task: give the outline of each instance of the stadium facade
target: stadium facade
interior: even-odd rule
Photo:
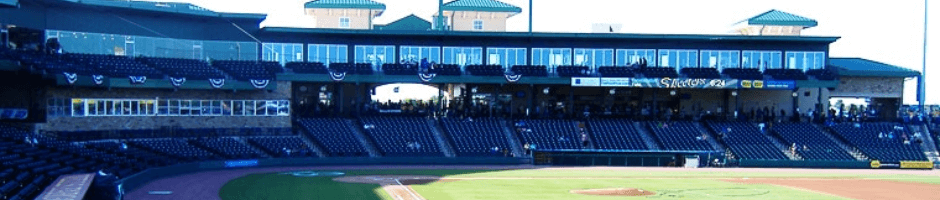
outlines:
[[[854,131],[840,124],[825,128],[810,123],[865,116],[865,120],[886,121],[912,116],[900,107],[904,80],[921,74],[903,68],[860,58],[829,58],[829,45],[839,37],[798,36],[801,29],[817,26],[815,21],[774,10],[746,21],[739,35],[697,35],[590,33],[505,33],[505,19],[520,12],[518,7],[477,0],[460,0],[446,4],[447,31],[433,31],[429,23],[413,15],[383,26],[371,23],[386,7],[367,0],[354,4],[331,4],[329,0],[307,2],[306,13],[317,18],[318,28],[259,27],[265,14],[220,13],[189,4],[99,0],[20,0],[0,9],[5,47],[0,65],[10,88],[4,88],[4,98],[15,97],[1,107],[13,113],[3,119],[21,128],[6,139],[22,143],[19,134],[73,142],[98,151],[124,155],[111,148],[135,149],[147,156],[131,156],[145,165],[122,164],[112,169],[123,177],[145,169],[209,159],[226,160],[283,157],[285,147],[294,145],[303,157],[475,157],[513,154],[525,160],[523,144],[538,144],[549,153],[564,154],[578,147],[579,132],[589,135],[591,149],[612,153],[640,151],[671,154],[708,155],[719,151],[724,156],[761,160],[788,160],[796,162],[815,159],[855,162],[850,167],[876,160],[886,163],[928,160],[924,152],[937,152],[932,138],[915,146],[896,144],[898,154],[883,155],[867,139],[838,135]],[[391,83],[421,83],[440,89],[440,101],[425,103],[370,102],[375,87]],[[726,127],[752,134],[771,115],[774,121],[804,122],[775,129],[776,136],[750,135],[747,140],[720,140]],[[467,127],[452,119],[433,120],[387,115],[390,111],[457,118],[470,116],[487,125]],[[830,112],[832,97],[852,97],[870,100],[867,108],[849,110],[849,106]],[[786,150],[794,140],[843,153],[820,155]],[[139,138],[242,136],[247,134],[265,138],[172,140],[168,142],[135,141]],[[797,135],[807,132],[825,133],[833,143],[804,142]],[[533,133],[511,119],[530,119],[529,126],[544,128]],[[654,165],[664,165],[671,156],[655,155]],[[863,125],[876,131],[891,126],[872,123]],[[490,147],[509,149],[508,154],[490,153]],[[498,131],[494,136],[460,130]],[[755,122],[698,122],[702,119]],[[245,145],[244,149],[226,149],[230,143]],[[593,121],[610,117],[635,121]],[[678,131],[664,126],[656,120],[672,123]],[[4,192],[6,198],[20,194]],[[102,139],[111,142],[96,147]],[[608,126],[626,129],[606,130]]]

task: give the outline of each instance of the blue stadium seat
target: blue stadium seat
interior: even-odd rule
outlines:
[[[734,155],[742,159],[786,160],[789,159],[779,148],[775,146],[771,140],[767,138],[759,128],[747,122],[711,122],[707,124],[716,133],[724,132],[725,136],[718,139],[730,148]],[[731,133],[726,133],[727,127],[732,129]]]
[[[669,126],[663,126],[661,122],[648,122],[647,124],[656,138],[663,150],[704,151],[710,151],[714,150],[707,141],[695,139],[702,136],[700,130],[693,125],[692,122],[682,121],[678,121],[667,124]]]
[[[804,123],[784,123],[774,125],[772,129],[776,134],[780,136],[786,144],[797,144],[798,149],[797,153],[802,156],[806,160],[855,160],[855,158],[830,139],[824,135],[825,133],[816,128],[812,124]],[[806,151],[802,148],[804,145],[808,148]]]
[[[878,160],[884,163],[896,163],[900,161],[927,161],[928,159],[919,145],[912,142],[909,144],[903,144],[902,134],[911,135],[910,130],[897,123],[861,123],[859,128],[854,127],[853,123],[842,123],[831,126],[831,129],[849,143],[855,146],[872,160]],[[881,133],[894,135],[893,139],[883,138],[878,138]],[[894,126],[903,127],[903,130],[895,130]]]
[[[341,157],[357,157],[368,156],[367,152],[360,142],[354,135],[355,134],[345,122],[345,119],[337,118],[310,118],[298,120],[299,125],[303,127],[307,135],[317,143],[324,148],[325,153],[330,156]]]
[[[425,118],[417,117],[374,116],[360,118],[363,126],[374,127],[365,130],[383,156],[390,157],[434,156],[444,156]]]
[[[509,150],[510,146],[508,140],[503,132],[503,125],[499,119],[487,118],[476,119],[471,122],[450,118],[440,120],[446,133],[450,136],[450,140],[453,144],[457,155],[462,157],[471,156],[503,156],[502,153],[493,154],[491,148],[497,147],[501,150]]]
[[[633,150],[647,150],[649,149],[642,138],[633,125],[633,122],[625,119],[594,119],[588,121],[589,129],[593,136],[593,140],[597,149]]]
[[[517,131],[520,136],[522,144],[534,144],[540,150],[578,149],[581,149],[580,138],[576,124],[572,121],[566,120],[544,119],[538,120],[523,120],[530,131]]]

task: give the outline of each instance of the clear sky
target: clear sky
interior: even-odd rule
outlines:
[[[533,29],[537,32],[589,32],[592,23],[623,23],[623,33],[714,34],[726,34],[735,23],[772,9],[776,9],[817,20],[819,25],[804,31],[803,35],[824,36],[838,36],[843,37],[830,46],[830,57],[860,57],[921,71],[924,22],[924,0],[858,0],[854,1],[838,0],[576,0],[534,0]],[[262,26],[299,27],[314,27],[312,18],[304,16],[303,5],[307,0],[167,0],[173,2],[186,2],[219,12],[244,12],[269,14]],[[927,65],[927,104],[940,104],[940,93],[931,91],[940,89],[940,80],[931,78],[940,76],[940,71],[935,71],[940,63],[940,36],[940,16],[940,1],[933,0],[930,5],[929,27]],[[383,15],[375,20],[376,25],[394,21],[410,14],[414,14],[429,21],[437,9],[437,0],[374,0],[386,4],[387,8]],[[523,12],[509,19],[507,31],[528,31],[528,0],[501,0],[507,3],[521,7]],[[916,104],[916,81],[912,80],[905,85],[905,104]]]

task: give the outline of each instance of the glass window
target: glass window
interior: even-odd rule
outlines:
[[[547,66],[550,73],[554,73],[556,66],[567,65],[571,65],[572,60],[571,57],[571,49],[565,48],[532,48],[532,65],[542,65]]]
[[[428,62],[441,63],[441,56],[440,47],[428,46],[400,46],[400,55],[399,60],[403,63],[409,62],[418,63],[422,59],[427,58]]]
[[[725,68],[738,68],[740,65],[740,52],[732,50],[701,50],[701,61],[699,66],[704,67],[716,68],[720,71]]]
[[[85,116],[85,100],[83,99],[73,99],[72,102],[72,116]]]
[[[487,63],[493,65],[501,65],[505,68],[508,68],[514,65],[525,65],[527,57],[526,48],[486,48],[487,56]]]
[[[339,20],[339,27],[342,28],[350,28],[350,18],[346,17],[340,17]]]
[[[473,21],[473,30],[479,31],[484,29],[484,27],[483,20],[480,20],[478,19]]]
[[[612,49],[574,49],[574,61],[573,65],[582,66],[588,66],[592,71],[598,67],[603,66],[613,66],[614,62],[613,54],[614,50]]]
[[[639,63],[641,59],[646,59],[647,63],[652,66],[656,64],[656,49],[616,49],[616,54],[617,66],[627,66]]]
[[[299,62],[303,61],[303,44],[295,43],[262,43],[262,61],[273,61],[278,62],[283,65],[289,62]]]
[[[779,51],[742,51],[742,67],[747,68],[754,68],[758,69],[762,71],[765,69],[778,69],[782,67],[781,61],[782,53]]]
[[[671,67],[679,69],[684,68],[697,67],[699,63],[698,62],[698,50],[682,50],[666,49],[658,50],[659,60],[659,67]]]
[[[444,47],[443,60],[443,64],[454,64],[463,67],[467,65],[477,65],[482,64],[482,47]]]
[[[307,62],[318,62],[326,64],[335,63],[348,63],[348,45],[324,44],[308,44],[308,53]]]
[[[356,45],[355,48],[355,59],[356,63],[368,63],[372,64],[374,70],[379,71],[382,64],[389,63],[395,63],[395,62],[387,59],[392,59],[396,58],[395,53],[394,46],[388,45],[383,46],[361,45]]]
[[[786,67],[789,69],[799,69],[805,71],[813,69],[823,69],[825,66],[825,52],[804,52],[796,51],[794,52],[786,52]]]

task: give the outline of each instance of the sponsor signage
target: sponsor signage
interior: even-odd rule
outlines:
[[[928,161],[901,161],[900,164],[900,168],[909,169],[932,169],[933,167],[933,163]]]
[[[607,87],[632,87],[631,80],[631,78],[600,78],[600,86]]]
[[[578,87],[597,87],[601,86],[601,82],[600,78],[592,77],[572,77],[571,80],[571,86]]]
[[[756,89],[779,90],[790,90],[795,89],[796,85],[795,81],[789,81],[771,80],[767,81],[761,80],[740,80],[740,88],[747,89]]]
[[[679,78],[647,78],[643,79],[632,79],[634,87],[657,88],[681,88],[704,89],[737,89],[737,79],[701,79]]]
[[[83,199],[95,176],[94,172],[86,174],[79,174],[61,175],[40,194],[36,199],[39,200],[79,200]]]
[[[225,161],[225,166],[226,168],[243,167],[249,167],[258,166],[258,160],[233,160],[229,161]]]

